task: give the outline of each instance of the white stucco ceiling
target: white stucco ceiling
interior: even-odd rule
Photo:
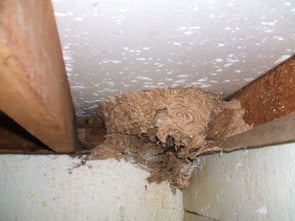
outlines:
[[[77,115],[89,116],[94,114],[98,102],[123,92],[168,86],[174,87],[183,86],[195,86],[212,92],[223,91],[225,96],[229,95],[289,57],[295,53],[295,0],[231,0],[227,1],[221,0],[101,0],[53,0],[53,4],[62,46],[67,71]]]

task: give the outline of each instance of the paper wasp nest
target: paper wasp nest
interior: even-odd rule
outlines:
[[[177,187],[181,188],[185,188],[189,186],[191,176],[197,167],[195,160],[202,152],[210,142],[223,139],[249,129],[251,127],[245,123],[242,118],[244,111],[241,107],[238,101],[225,102],[220,96],[204,92],[194,88],[179,88],[175,89],[167,88],[162,88],[128,93],[121,95],[110,101],[104,101],[99,104],[98,114],[103,118],[107,132],[104,143],[93,150],[88,159],[105,159],[111,157],[118,159],[123,158],[134,161],[151,172],[151,176],[147,179],[151,182],[159,182],[168,180],[173,188]]]

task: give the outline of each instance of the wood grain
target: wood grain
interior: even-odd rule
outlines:
[[[74,111],[68,83],[59,39],[51,2],[50,0],[45,0],[41,1],[37,0],[19,1],[1,0],[0,5],[0,78],[1,85],[0,90],[0,109],[53,150],[60,153],[67,153],[74,152],[76,143],[74,124]]]
[[[240,101],[242,106],[245,110],[245,114],[243,118],[248,124],[252,124],[255,126],[260,125],[287,115],[295,111],[295,55],[289,59],[268,72],[264,75],[243,88],[232,96],[230,97],[236,99]]]

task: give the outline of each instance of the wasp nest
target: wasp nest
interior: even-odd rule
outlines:
[[[218,95],[207,93],[194,88],[179,88],[175,89],[167,88],[162,88],[128,93],[121,95],[110,101],[104,101],[99,104],[98,114],[103,118],[107,133],[103,144],[93,149],[88,159],[104,159],[112,157],[119,159],[123,158],[134,161],[150,171],[150,175],[148,179],[151,182],[161,182],[165,180],[169,181],[172,187],[185,188],[189,186],[191,176],[197,167],[196,157],[206,151],[206,147],[210,142],[223,139],[249,129],[251,127],[245,123],[242,118],[244,111],[241,107],[238,101],[234,101],[226,102]]]

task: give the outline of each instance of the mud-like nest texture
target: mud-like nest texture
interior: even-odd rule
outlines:
[[[193,173],[197,168],[196,158],[200,155],[207,152],[206,147],[213,141],[218,141],[230,136],[237,134],[250,129],[250,126],[245,123],[242,118],[244,111],[241,107],[238,101],[225,102],[220,95],[210,94],[199,90],[195,88],[179,88],[175,89],[167,88],[163,88],[123,94],[110,101],[104,101],[99,104],[98,113],[103,119],[107,131],[104,143],[94,149],[87,159],[102,159],[111,158],[132,160],[150,171],[149,181],[159,183],[167,179],[173,188],[185,188],[189,186],[191,177]]]

